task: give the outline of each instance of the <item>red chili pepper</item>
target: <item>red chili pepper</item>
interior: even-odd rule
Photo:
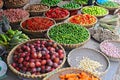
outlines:
[[[69,13],[67,10],[60,8],[56,7],[58,8],[53,8],[46,12],[45,15],[50,18],[62,18],[66,17]]]
[[[47,18],[33,18],[29,19],[23,22],[22,25],[23,27],[29,30],[35,31],[44,30],[48,29],[48,28],[54,24],[54,21],[51,20]]]
[[[92,24],[96,22],[96,18],[94,16],[87,14],[80,14],[76,15],[69,19],[70,22],[73,23],[79,24],[85,26],[83,25],[88,25]]]

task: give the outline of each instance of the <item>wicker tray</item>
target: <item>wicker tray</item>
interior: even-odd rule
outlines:
[[[17,5],[11,4],[7,1],[5,1],[5,7],[10,9],[11,8],[21,8],[27,4],[28,2],[29,4],[29,0],[25,0],[25,2],[21,4],[15,4]]]
[[[75,44],[67,44],[57,43],[59,44],[63,46],[63,47],[67,49],[71,49],[79,47],[83,45],[88,42],[90,38],[90,34],[88,30],[86,29],[87,30],[89,35],[88,39],[81,43]],[[54,27],[56,25],[54,25],[48,29],[47,33],[47,37],[51,40],[52,40],[49,36],[48,34],[49,34],[50,29]],[[62,23],[58,23],[60,24],[55,24],[57,25],[64,24]],[[57,41],[55,41],[53,40],[55,42]]]
[[[37,40],[49,40],[47,39],[33,39],[29,40],[14,47],[9,53],[7,59],[7,63],[9,67],[12,71],[13,72],[17,75],[25,78],[42,78],[49,74],[53,72],[54,71],[51,72],[39,75],[28,75],[20,72],[15,69],[11,66],[11,62],[13,62],[12,58],[13,54],[13,53],[16,49],[17,48],[20,46],[21,46],[26,43],[28,42],[31,43]],[[57,70],[63,66],[66,60],[66,53],[64,49],[61,45],[57,45],[64,51],[64,58],[62,64],[61,62],[61,66],[60,64],[59,67],[54,70]]]
[[[87,28],[91,28],[92,27],[97,23],[98,19],[95,17],[96,18],[96,22],[93,23],[88,25],[81,25]],[[66,20],[66,22],[70,22],[71,23],[69,20],[75,16],[72,16]]]
[[[103,41],[100,45],[100,49],[110,60],[115,61],[120,61],[120,57],[117,58],[107,54],[103,51],[105,49],[102,48],[102,44],[107,41],[113,44],[117,47],[120,48],[120,41],[112,40],[107,40]]]
[[[110,66],[110,63],[107,57],[102,53],[96,50],[88,48],[77,48],[73,50],[68,54],[68,56],[67,60],[69,65],[72,67],[78,67],[80,63],[80,59],[81,60],[84,58],[82,57],[87,57],[98,62],[103,65],[101,69],[96,69],[100,72],[102,73],[98,76],[101,76],[107,72]]]
[[[23,20],[20,24],[20,26],[24,33],[25,32],[27,34],[38,38],[39,37],[44,37],[46,32],[47,32],[47,30],[43,30],[35,31],[31,31],[22,27],[22,23],[27,20],[32,18],[36,18],[34,17],[30,17],[30,18]],[[50,18],[47,19],[49,19],[53,21],[54,23],[55,24],[56,24],[55,20],[54,20]],[[42,17],[42,18],[46,18],[48,17]],[[38,17],[39,17],[39,16],[35,16]],[[40,17],[40,18],[41,18],[41,17]]]
[[[60,80],[59,76],[62,75],[74,73],[77,73],[84,72],[91,76],[93,76],[97,78],[99,79],[97,80],[102,80],[96,76],[95,76],[91,73],[77,68],[64,68],[55,72],[43,79],[44,80]]]
[[[48,11],[50,8],[51,7],[44,4],[28,4],[25,8],[24,6],[24,10],[28,11],[29,12],[31,16],[42,16],[44,12]],[[26,9],[32,5],[41,5],[49,7],[48,8],[44,10],[38,11],[30,11]]]

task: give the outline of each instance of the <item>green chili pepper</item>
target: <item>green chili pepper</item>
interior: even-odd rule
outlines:
[[[49,6],[55,6],[62,0],[41,0],[41,3],[45,4]]]
[[[79,25],[74,24],[70,23],[62,23],[64,24],[57,25],[51,28],[48,33],[49,37],[53,40],[59,43],[66,44],[76,44],[86,41],[89,37],[90,36],[88,30],[85,28]]]
[[[62,8],[69,9],[76,9],[80,8],[80,5],[75,3],[69,2],[71,3],[64,4],[62,7]]]

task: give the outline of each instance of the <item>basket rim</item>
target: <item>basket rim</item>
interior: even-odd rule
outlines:
[[[99,17],[103,17],[109,14],[109,10],[103,7],[100,7],[106,10],[108,12],[106,14],[102,15],[95,15],[93,16]],[[88,13],[84,13],[83,10],[85,8],[87,8],[91,6],[86,6],[81,9],[81,13],[85,14],[89,14]],[[96,6],[99,7],[101,6]]]
[[[62,18],[51,18],[54,19],[56,21],[67,19],[70,15],[70,12],[68,10],[68,15]],[[45,16],[47,17],[46,14],[48,12],[45,12],[44,15]],[[48,18],[49,18],[50,17],[48,17]]]
[[[69,62],[70,62],[69,58],[70,54],[74,54],[72,53],[77,49],[86,49],[95,51],[99,53],[103,56],[104,56],[108,64],[107,63],[107,67],[106,70],[102,72],[99,76],[103,75],[108,72],[108,71],[110,67],[110,62],[107,56],[103,53],[98,50],[86,47],[82,47],[80,48],[76,48],[70,51],[68,55],[67,60],[68,64],[72,67]],[[93,74],[95,75],[94,72]],[[96,54],[97,54],[97,53],[96,52]]]
[[[64,23],[59,23],[57,24],[56,24],[51,27],[47,30],[47,37],[51,40],[52,40],[57,43],[64,46],[68,46],[66,47],[71,46],[73,47],[78,46],[84,44],[90,40],[90,33],[88,29],[86,28],[84,27],[82,28],[85,28],[85,29],[88,33],[89,34],[88,39],[87,39],[84,41],[80,43],[74,44],[69,44],[59,43],[55,41],[51,38],[50,39],[49,32],[51,29],[52,28],[55,26],[63,24],[66,24]],[[74,24],[79,26],[81,25],[76,24]],[[72,24],[74,23],[69,23]],[[82,27],[82,26],[81,26],[81,27]]]
[[[103,51],[102,44],[103,43],[107,41],[108,42],[116,42],[120,43],[120,41],[116,40],[106,40],[102,42],[101,42],[99,46],[99,47],[101,51],[102,52],[107,56],[110,58],[115,59],[116,59],[120,60],[120,57],[114,57],[107,54]]]
[[[50,8],[51,7],[45,4],[40,3],[36,3],[34,4],[28,4],[26,8],[23,9],[31,13],[34,13],[45,12],[49,10]],[[49,8],[38,11],[30,11],[26,9],[32,5],[40,5],[47,6]]]
[[[30,30],[23,28],[22,23],[26,21],[27,20],[34,18],[46,18],[53,21],[54,23],[52,26],[56,24],[55,20],[51,18],[39,16],[34,16],[36,17],[30,17],[21,21],[20,26],[22,30],[33,33],[44,32],[48,30],[48,29],[35,31],[31,30]],[[50,27],[51,27],[50,25],[49,29]]]
[[[66,60],[66,53],[64,49],[61,45],[57,44],[64,52],[64,56],[63,61],[59,66],[60,67],[58,67],[54,70],[50,72],[39,75],[28,75],[18,71],[14,68],[11,66],[10,59],[10,55],[11,57],[15,49],[19,47],[20,46],[21,46],[26,43],[28,42],[32,42],[38,40],[50,40],[48,39],[36,38],[38,39],[32,39],[24,42],[20,44],[19,44],[12,49],[9,53],[7,59],[7,63],[10,69],[16,74],[24,77],[33,78],[40,78],[45,76],[61,68],[64,64]]]
[[[81,69],[73,67],[66,67],[68,68],[63,68],[58,70],[54,73],[44,78],[43,80],[46,80],[50,77],[57,73],[66,71],[67,70],[75,70],[84,72],[90,75],[92,75],[100,80],[102,79],[92,73],[88,71]]]
[[[93,16],[96,20],[94,23],[90,24],[84,24],[86,25],[79,24],[77,24],[85,27],[90,26],[91,26],[97,23],[98,20],[96,16],[88,14],[88,15]],[[68,18],[67,21],[71,23],[73,22],[68,21],[75,16],[79,15],[81,14],[76,14],[78,15],[74,15]],[[84,15],[86,14],[82,14],[80,15]],[[74,24],[76,24],[75,22]]]

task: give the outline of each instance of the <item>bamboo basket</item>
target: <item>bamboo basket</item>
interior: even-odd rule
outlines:
[[[37,40],[49,40],[47,39],[33,39],[29,40],[18,45],[13,48],[9,53],[7,59],[7,63],[12,72],[21,77],[26,78],[32,78],[33,79],[38,78],[42,78],[46,76],[47,75],[48,75],[54,71],[46,73],[45,74],[35,75],[30,75],[17,71],[14,67],[13,68],[11,64],[13,61],[12,57],[13,59],[13,54],[16,49],[20,46],[21,46],[26,43],[31,43]],[[64,49],[61,45],[56,45],[59,47],[64,51],[64,57],[63,62],[59,65],[60,66],[53,71],[60,69],[64,64],[66,60],[66,53]]]

